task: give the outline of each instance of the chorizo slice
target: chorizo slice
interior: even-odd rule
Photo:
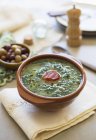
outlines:
[[[60,78],[60,74],[55,70],[48,70],[50,71],[46,71],[43,75],[42,78],[47,81],[53,81],[61,79]]]

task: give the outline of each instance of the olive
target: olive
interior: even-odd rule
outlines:
[[[28,57],[29,55],[29,53],[24,54]]]
[[[7,58],[6,62],[10,62]]]
[[[15,53],[16,55],[20,55],[21,54],[21,50],[17,48],[16,50],[15,48]]]
[[[12,49],[15,51],[18,47],[18,45],[12,45]]]
[[[11,54],[9,58],[11,60],[15,59],[15,55],[13,54]]]
[[[26,48],[21,48],[21,53],[24,54],[28,52],[28,49]]]
[[[2,54],[7,55],[7,51],[5,49],[1,48],[0,51],[0,56],[4,55]]]
[[[21,62],[22,59],[20,55],[16,55],[15,58],[16,63],[17,62]]]
[[[12,47],[11,50],[10,48],[8,52],[12,53],[13,52]]]
[[[6,56],[4,54],[3,56],[2,54],[1,59],[5,61],[6,60]]]
[[[8,51],[7,56],[8,61],[11,55],[10,51],[9,53]]]
[[[16,63],[15,60],[11,60],[11,63]]]
[[[9,49],[10,51],[11,47],[10,45],[7,45],[3,47],[4,49],[8,51]]]
[[[15,55],[15,52],[12,52],[11,55]]]
[[[21,54],[22,60],[24,60],[28,57],[27,56],[23,54],[22,56]]]

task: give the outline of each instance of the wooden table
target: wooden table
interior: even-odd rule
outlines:
[[[65,131],[64,131],[57,135],[52,138],[49,139],[52,140],[82,140],[96,140],[96,115],[94,115],[83,122]],[[23,0],[6,0],[5,2],[5,0],[1,2],[1,5],[15,5],[28,8],[28,6],[30,10],[33,11],[35,17],[43,17],[46,19],[50,20],[52,23],[54,28],[58,28],[58,27],[54,19],[48,17],[45,12],[52,8],[54,5],[54,7],[60,5],[65,2],[62,0],[48,0],[49,1],[42,0],[29,0],[31,1]],[[28,139],[23,132],[19,127],[9,116],[2,105],[0,105],[0,140],[6,140],[4,139],[15,140],[28,140]],[[92,83],[96,84],[96,76],[95,72],[94,72],[90,70],[85,68],[87,76],[87,79],[91,81]],[[16,87],[16,81],[14,81],[11,83],[6,85],[5,87],[1,88],[2,89],[8,87]],[[86,42],[86,41],[93,42],[96,44],[95,38],[87,38],[89,39],[84,39],[82,40],[86,43],[84,45],[88,44]],[[78,50],[78,48],[70,48],[71,52],[75,55]],[[62,42],[65,43],[65,39],[63,38]],[[91,48],[92,46],[92,44],[90,43]],[[46,6],[46,1],[47,1],[47,5]]]

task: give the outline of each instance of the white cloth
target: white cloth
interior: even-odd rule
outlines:
[[[34,106],[30,104],[25,101],[20,97],[16,88],[8,88],[1,91],[0,94],[1,103],[2,103],[9,114],[17,123],[22,129],[28,137],[31,140],[42,140],[47,139],[64,130],[86,119],[90,116],[95,113],[94,111],[96,108],[96,87],[90,83],[88,81],[83,91],[82,92],[73,103],[63,109],[60,110],[56,112],[44,112],[40,110]]]

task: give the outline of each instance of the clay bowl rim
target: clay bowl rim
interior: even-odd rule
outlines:
[[[77,60],[72,58],[68,55],[65,55],[61,56],[63,55],[53,54],[42,54],[40,55],[36,55],[24,61],[19,67],[17,71],[16,77],[17,79],[17,81],[23,89],[24,91],[25,89],[26,94],[28,94],[35,97],[47,100],[49,99],[52,100],[56,99],[54,100],[65,100],[69,99],[67,98],[72,99],[80,94],[81,91],[84,87],[86,83],[86,76],[83,66],[77,61],[75,61]],[[39,59],[39,60],[41,59],[45,59],[47,58],[51,59],[50,58],[56,59],[60,59],[58,60],[62,59],[66,60],[72,63],[73,64],[81,71],[82,75],[82,80],[78,88],[73,92],[67,95],[59,97],[49,97],[37,95],[36,93],[32,92],[25,87],[22,82],[21,74],[24,67],[31,62],[31,63]],[[27,101],[29,102],[28,99]]]
[[[12,61],[12,63],[4,61],[0,59],[0,63],[3,65],[8,65],[15,66],[15,65],[19,66],[23,61],[22,61],[18,63],[13,63]],[[29,52],[29,54],[27,58],[29,58],[31,56],[31,52],[27,45],[20,43],[13,43],[9,45],[13,46],[11,45],[16,45],[27,48]],[[2,48],[3,48],[3,47],[2,46]]]

